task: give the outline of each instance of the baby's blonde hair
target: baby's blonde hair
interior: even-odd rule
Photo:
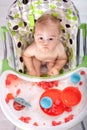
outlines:
[[[45,14],[40,17],[39,18],[36,22],[35,24],[35,28],[38,24],[47,25],[49,24],[49,22],[57,25],[59,33],[61,33],[61,28],[60,21],[54,16],[50,14]]]

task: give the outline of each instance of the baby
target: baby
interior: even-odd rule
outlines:
[[[49,14],[44,14],[38,19],[35,25],[34,32],[34,42],[25,49],[23,53],[23,57],[24,63],[27,69],[29,75],[36,76],[41,76],[41,65],[44,64],[47,66],[47,73],[49,76],[54,75],[58,75],[60,70],[63,68],[67,61],[67,56],[64,47],[60,41],[60,37],[61,33],[60,28],[60,23],[57,18]]]

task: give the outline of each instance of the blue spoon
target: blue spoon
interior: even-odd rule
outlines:
[[[14,97],[14,101],[28,108],[32,107],[31,106],[31,104],[26,101],[24,101],[26,100],[20,97],[16,97],[15,99]]]

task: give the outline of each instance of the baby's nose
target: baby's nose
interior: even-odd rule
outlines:
[[[46,45],[48,44],[48,41],[46,40],[44,40],[43,44]]]

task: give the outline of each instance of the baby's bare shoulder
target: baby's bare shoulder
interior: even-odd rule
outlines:
[[[27,47],[24,51],[23,54],[27,56],[34,56],[36,54],[33,54],[37,51],[35,51],[36,49],[35,45],[36,47],[35,43],[33,43]]]
[[[62,43],[59,43],[58,48],[57,46],[59,57],[66,57],[66,53],[65,48]]]
[[[57,48],[56,46],[56,51],[59,53],[61,53],[65,51],[65,49],[62,43],[58,43]]]
[[[31,50],[35,49],[35,45],[36,46],[34,42],[30,44],[26,49],[27,50]]]
[[[62,43],[60,42],[58,45],[59,50],[60,49],[64,49],[64,47]]]

